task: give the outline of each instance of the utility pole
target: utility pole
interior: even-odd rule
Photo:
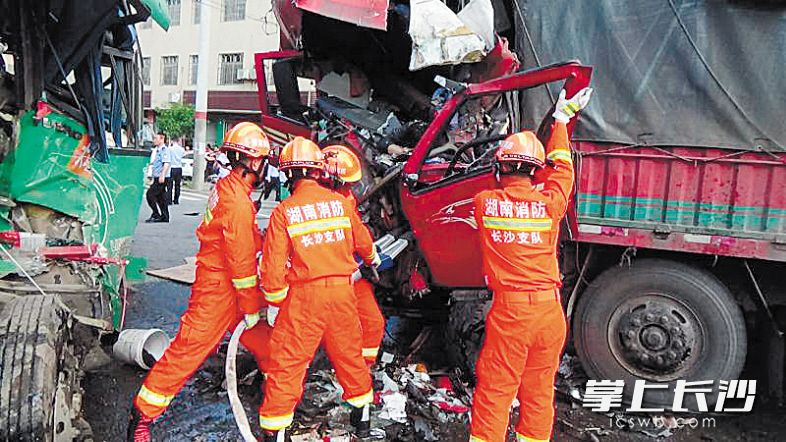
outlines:
[[[194,162],[193,180],[192,180],[195,190],[203,190],[205,186],[204,176],[206,164],[205,156],[206,152],[206,138],[207,124],[208,78],[210,30],[210,15],[211,9],[205,0],[194,0],[200,3],[199,47],[198,51],[197,80],[195,107]]]

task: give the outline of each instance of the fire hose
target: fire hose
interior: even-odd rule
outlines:
[[[226,384],[227,391],[230,404],[237,426],[245,442],[256,442],[256,438],[251,430],[247,416],[242,404],[238,396],[237,388],[236,363],[236,359],[240,337],[246,328],[245,321],[240,321],[231,336],[227,352],[225,368]]]
[[[237,426],[245,442],[253,442],[257,441],[252,431],[244,408],[238,395],[236,362],[239,342],[242,334],[246,329],[245,321],[240,321],[231,336],[228,346],[225,367],[226,387],[231,408]],[[387,234],[374,243],[380,251],[382,263],[378,266],[378,270],[385,270],[392,267],[395,259],[408,245],[408,241],[404,239],[395,240],[394,236]],[[362,276],[358,269],[352,276],[353,281],[358,281]]]

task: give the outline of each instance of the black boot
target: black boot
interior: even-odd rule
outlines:
[[[353,408],[350,415],[350,424],[354,427],[356,436],[360,438],[370,437],[370,406],[368,404],[360,408]]]
[[[150,425],[153,421],[153,419],[143,416],[132,404],[132,410],[129,416],[129,421],[127,431],[127,442],[151,442]]]
[[[284,429],[275,431],[271,431],[263,430],[263,437],[262,442],[286,442],[287,440],[286,430]]]

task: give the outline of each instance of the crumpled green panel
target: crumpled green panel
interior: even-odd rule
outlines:
[[[112,149],[109,163],[92,162],[79,154],[87,143],[80,136],[86,132],[84,126],[61,114],[51,113],[41,121],[36,122],[32,111],[21,117],[17,147],[6,156],[0,168],[0,193],[19,203],[24,202],[43,206],[69,215],[82,221],[85,244],[98,243],[106,256],[122,258],[130,255],[130,248],[144,191],[144,172],[149,159],[149,153],[127,149]],[[119,326],[120,304],[118,289],[122,275],[118,266],[108,265],[102,282],[111,295],[115,326]]]
[[[0,178],[0,192],[18,202],[26,202],[41,205],[78,218],[88,223],[96,222],[98,212],[97,200],[94,196],[93,183],[89,177],[78,175],[68,168],[80,141],[76,137],[87,132],[85,127],[64,115],[51,113],[38,123],[33,118],[35,112],[29,111],[21,118],[17,147],[3,160],[3,172]]]
[[[142,3],[150,9],[151,13],[151,17],[165,30],[169,29],[171,20],[169,16],[167,4],[165,0],[143,0]]]

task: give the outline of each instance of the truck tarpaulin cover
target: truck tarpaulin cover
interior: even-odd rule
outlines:
[[[767,2],[663,0],[599,0],[591,1],[519,0],[514,5],[517,30],[517,45],[525,68],[537,67],[533,48],[542,66],[571,58],[594,66],[593,85],[597,92],[576,130],[575,139],[663,145],[704,146],[750,148],[759,145],[771,150],[786,147],[783,94],[786,89],[786,75],[782,72],[786,62],[786,8],[758,6]],[[551,102],[543,87],[528,93],[524,115],[531,120],[526,124],[536,127]],[[559,85],[552,85],[552,94],[558,93]]]

